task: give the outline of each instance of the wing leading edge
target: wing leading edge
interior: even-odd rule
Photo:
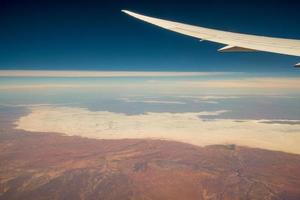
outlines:
[[[146,16],[129,11],[123,9],[122,12],[139,19],[157,26],[179,33],[197,38],[201,40],[214,42],[226,45],[226,46],[218,50],[221,52],[233,52],[258,51],[262,51],[281,54],[295,56],[300,56],[300,40],[292,39],[288,39],[269,37],[253,35],[230,32],[223,31],[195,26],[176,22]],[[300,67],[300,63],[295,65],[296,67]]]

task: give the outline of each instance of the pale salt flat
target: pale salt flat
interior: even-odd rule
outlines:
[[[143,138],[162,139],[179,141],[201,146],[216,144],[234,144],[293,153],[300,154],[300,124],[289,124],[261,123],[269,120],[249,120],[227,119],[205,120],[203,116],[212,115],[219,115],[227,111],[224,110],[208,112],[158,113],[152,112],[136,115],[127,115],[123,113],[119,113],[104,111],[91,111],[85,108],[57,106],[40,106],[36,107],[28,107],[31,111],[29,114],[20,118],[16,122],[16,128],[34,132],[55,132],[73,136],[73,135],[91,138],[104,139]]]

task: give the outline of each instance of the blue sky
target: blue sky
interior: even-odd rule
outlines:
[[[203,42],[144,23],[119,12],[122,8],[152,16],[207,27],[230,31],[261,35],[279,37],[300,39],[299,14],[300,2],[286,0],[264,1],[180,1],[124,1],[120,2],[102,1],[27,1],[1,0],[0,5],[0,69],[33,69],[68,70],[126,70],[149,71],[237,71],[290,73],[296,75],[300,74],[299,70],[292,68],[294,64],[299,62],[300,58],[267,53],[220,53],[216,50],[222,45],[208,42]]]

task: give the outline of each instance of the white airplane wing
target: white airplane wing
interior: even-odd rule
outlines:
[[[294,56],[300,56],[300,40],[292,39],[288,39],[269,37],[253,35],[237,33],[229,32],[206,28],[186,24],[165,20],[146,16],[125,10],[121,11],[125,13],[139,19],[158,26],[179,33],[197,38],[201,40],[209,41],[219,43],[226,45],[218,51],[222,52],[230,52],[253,51],[262,51],[282,54]],[[300,67],[300,62],[294,66]]]

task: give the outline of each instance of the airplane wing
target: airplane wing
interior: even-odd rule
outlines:
[[[269,37],[253,35],[237,33],[229,32],[206,28],[185,24],[146,16],[125,10],[122,10],[122,12],[139,19],[144,21],[175,32],[190,36],[197,38],[201,40],[214,42],[224,44],[225,46],[217,51],[223,52],[262,51],[276,53],[294,56],[300,56],[300,40],[292,39],[288,39]],[[300,67],[300,62],[294,66]]]

